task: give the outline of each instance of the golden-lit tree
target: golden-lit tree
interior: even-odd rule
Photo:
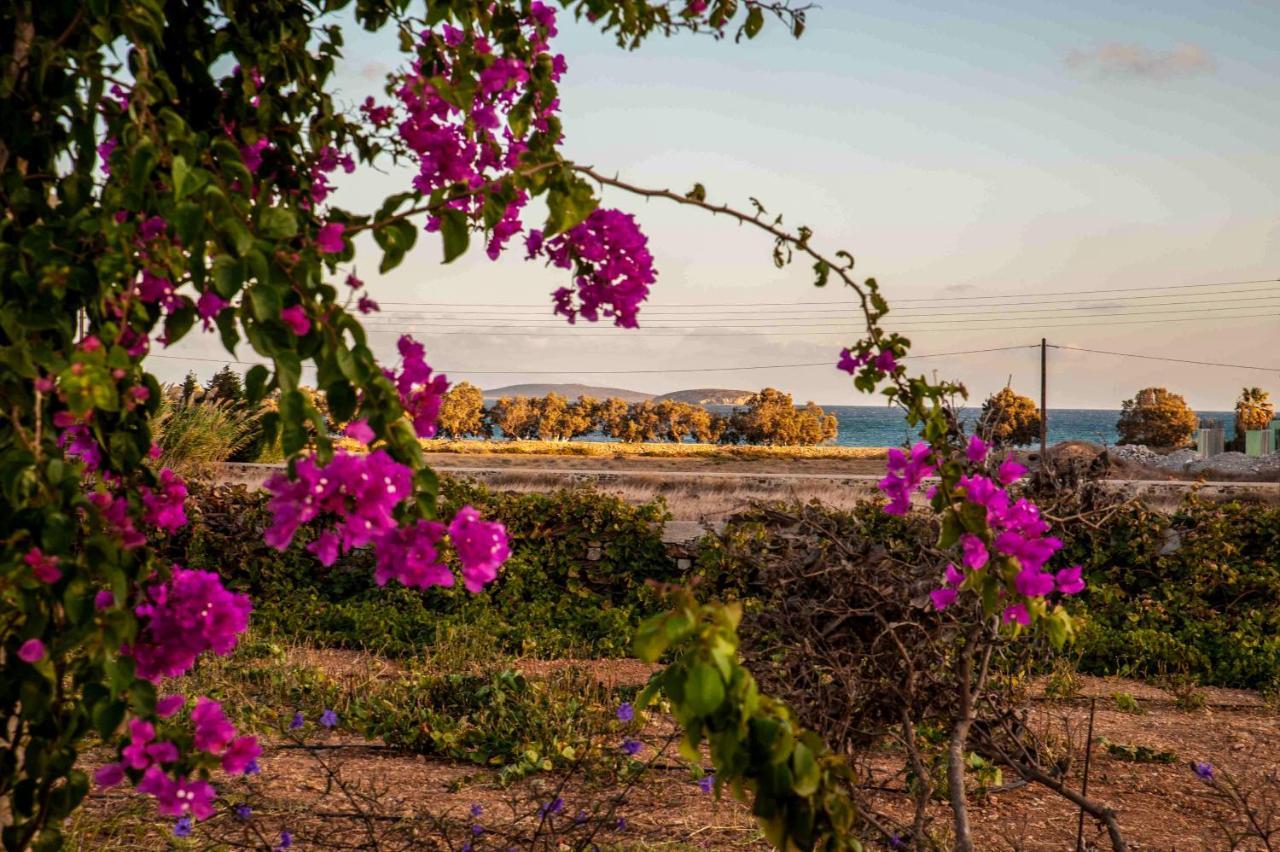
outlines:
[[[1269,399],[1269,393],[1256,387],[1242,389],[1241,394],[1235,405],[1237,435],[1249,431],[1266,429],[1275,416],[1275,409],[1273,404]]]
[[[1018,394],[1006,386],[984,402],[977,426],[977,433],[994,446],[1024,446],[1035,442],[1039,438],[1041,422],[1040,412],[1034,401],[1028,397]]]
[[[1197,426],[1198,419],[1183,397],[1164,388],[1153,387],[1140,390],[1134,398],[1123,402],[1121,415],[1117,425],[1120,442],[1126,444],[1144,444],[1149,446],[1166,448],[1186,446]]]
[[[473,436],[484,437],[491,435],[492,431],[487,421],[482,391],[477,387],[465,381],[454,386],[444,395],[437,423],[438,433],[441,437],[458,438]]]
[[[765,388],[750,398],[744,408],[736,410],[729,419],[729,427],[738,439],[747,443],[791,446],[821,443],[834,438],[837,432],[836,416],[828,414],[816,403],[810,402],[802,409],[797,409],[790,394],[771,388]]]
[[[488,410],[488,418],[491,424],[499,429],[508,440],[524,440],[536,438],[538,433],[540,410],[536,400],[526,397],[502,397]]]

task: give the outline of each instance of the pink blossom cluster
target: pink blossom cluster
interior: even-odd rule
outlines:
[[[105,524],[124,549],[134,549],[147,543],[145,537],[135,526],[128,501],[125,496],[107,491],[99,490],[88,494],[87,499],[99,512]]]
[[[153,252],[163,248],[168,239],[169,223],[161,216],[146,217],[139,225],[137,245],[139,261],[142,267],[136,287],[137,297],[145,303],[159,305],[164,312],[173,313],[188,304],[188,299],[178,295],[174,284],[167,276],[152,270]]]
[[[54,426],[60,430],[57,442],[67,456],[78,459],[83,463],[86,472],[94,472],[100,468],[103,458],[100,446],[87,424],[78,420],[68,411],[58,411],[53,418]]]
[[[307,547],[326,565],[332,564],[341,552],[365,546],[398,526],[393,514],[396,507],[412,493],[412,475],[409,468],[396,462],[382,449],[365,454],[338,452],[328,464],[319,466],[313,456],[300,459],[295,466],[295,478],[291,480],[284,474],[276,474],[267,480],[264,487],[272,494],[269,505],[273,520],[263,536],[267,544],[283,551],[291,542],[299,526],[325,514],[338,516],[337,530],[328,530]]]
[[[471,191],[447,204],[477,219],[486,205],[487,188],[516,168],[523,153],[529,148],[530,132],[550,133],[549,119],[560,109],[558,99],[546,100],[529,85],[539,65],[549,65],[551,81],[558,81],[566,67],[563,56],[548,54],[548,40],[556,35],[555,10],[538,0],[533,0],[522,29],[529,42],[528,50],[495,52],[495,47],[486,37],[448,25],[422,32],[422,44],[434,55],[416,61],[395,90],[404,115],[397,128],[400,139],[418,158],[419,170],[413,185],[425,195],[461,183]],[[487,251],[495,259],[511,237],[522,229],[518,214],[528,199],[523,191],[505,206],[502,218],[491,230]],[[455,78],[468,72],[476,75],[474,94],[467,108],[449,102],[430,81],[434,78]],[[380,126],[391,121],[391,111],[368,100],[360,109],[372,122]],[[529,108],[529,123],[517,133],[510,120],[512,110],[519,104]],[[432,216],[426,229],[437,230],[441,220]]]
[[[950,563],[945,569],[943,586],[930,593],[935,607],[941,611],[955,602],[958,592],[970,575],[984,571],[995,559],[1012,564],[1015,570],[1010,589],[1000,589],[1000,596],[1011,601],[1003,607],[1002,620],[1027,625],[1032,621],[1027,601],[1055,594],[1073,595],[1083,590],[1082,567],[1077,565],[1054,572],[1046,569],[1047,562],[1063,547],[1061,540],[1047,534],[1050,528],[1035,504],[1024,497],[1014,499],[1006,489],[1024,475],[1027,469],[1012,458],[1006,458],[997,468],[994,479],[979,471],[959,477],[955,496],[985,509],[987,528],[982,534],[967,532],[960,536],[960,567]],[[880,482],[880,488],[891,498],[885,512],[903,515],[909,508],[909,493],[935,468],[930,463],[931,447],[921,441],[906,454],[899,450],[890,451],[888,476]],[[975,435],[965,450],[966,459],[976,468],[986,462],[988,450],[984,442]]]
[[[612,318],[617,326],[636,328],[638,311],[656,277],[652,256],[647,247],[647,239],[632,216],[617,210],[600,208],[594,211],[582,222],[562,234],[545,239],[541,231],[533,230],[525,241],[529,259],[543,255],[555,267],[575,270],[575,289],[561,288],[554,292],[555,312],[568,318],[572,324],[578,315],[595,322],[601,315]]]
[[[455,581],[452,573],[444,563],[439,547],[447,532],[460,561],[464,585],[474,593],[496,578],[499,567],[511,554],[503,524],[484,521],[470,505],[459,510],[447,528],[441,523],[424,520],[401,526],[393,515],[398,505],[412,496],[412,476],[409,468],[394,461],[383,449],[364,454],[338,452],[327,465],[319,466],[311,456],[297,462],[295,480],[278,473],[264,485],[272,495],[268,505],[273,519],[264,537],[269,545],[281,550],[288,546],[300,525],[323,516],[335,516],[337,527],[323,530],[307,547],[324,565],[331,565],[341,553],[371,544],[376,558],[375,579],[382,586],[392,579],[411,587],[449,586]],[[364,427],[355,431],[364,436]]]
[[[158,739],[155,726],[150,722],[135,718],[129,722],[129,741],[122,749],[119,761],[102,766],[94,773],[95,782],[102,788],[112,787],[125,780],[127,772],[141,773],[136,786],[139,791],[155,797],[159,814],[172,816],[190,816],[196,819],[205,819],[214,813],[215,789],[206,781],[178,773],[175,766],[181,758],[180,748],[174,741]],[[237,736],[236,729],[223,713],[220,703],[201,696],[190,714],[193,725],[193,741],[195,750],[218,758],[223,770],[230,774],[251,774],[258,770],[256,761],[263,751],[254,736]],[[161,718],[171,717],[186,705],[182,695],[169,695],[157,701],[157,715]]]
[[[855,354],[850,348],[846,348],[841,351],[837,368],[852,375],[869,365],[879,372],[889,374],[893,373],[899,366],[894,351],[889,348],[882,348],[877,354],[873,355],[869,346],[859,354]]]
[[[171,532],[179,529],[187,523],[184,507],[187,490],[184,481],[169,468],[165,468],[160,472],[158,487],[154,489],[144,487],[140,489],[144,510],[144,519],[147,523]]]
[[[62,572],[59,566],[59,557],[55,555],[45,555],[39,547],[31,547],[23,557],[23,561],[30,569],[35,579],[42,583],[51,584],[61,579]]]
[[[446,527],[438,522],[419,520],[415,524],[395,529],[375,542],[376,567],[375,580],[381,586],[392,578],[409,587],[452,586],[454,575],[443,562],[438,547],[444,536]],[[502,523],[483,521],[478,512],[470,506],[463,506],[446,528],[459,559],[464,585],[470,593],[478,593],[497,577],[498,570],[510,555],[508,539]]]
[[[931,462],[932,451],[927,443],[919,442],[907,453],[892,447],[887,454],[887,475],[879,481],[878,486],[890,499],[884,510],[887,514],[904,515],[910,510],[910,493],[918,487],[922,481],[936,472],[936,468]]]
[[[346,173],[351,174],[355,169],[355,162],[350,154],[342,153],[330,144],[319,149],[310,170],[310,202],[317,204],[323,203],[333,189],[328,176],[340,167]]]
[[[170,581],[147,588],[145,601],[134,608],[142,623],[136,642],[123,650],[134,658],[138,676],[156,683],[164,677],[176,677],[188,670],[200,654],[210,649],[221,656],[231,652],[239,636],[247,627],[252,606],[248,596],[226,590],[218,575],[212,572],[186,569],[175,565]]]
[[[444,374],[433,374],[432,368],[426,363],[424,346],[407,334],[399,338],[397,345],[402,360],[399,371],[387,371],[387,376],[395,383],[405,410],[412,420],[416,435],[421,438],[430,438],[436,434],[438,417],[449,382]]]

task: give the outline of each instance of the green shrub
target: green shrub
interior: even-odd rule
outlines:
[[[1065,542],[1064,560],[1085,564],[1089,587],[1075,604],[1087,622],[1078,646],[1085,671],[1153,676],[1184,676],[1211,685],[1265,688],[1280,684],[1280,509],[1245,503],[1216,504],[1190,497],[1173,515],[1162,515],[1139,506],[1127,507],[1095,530],[1083,524],[1070,525],[1059,531]]]
[[[1136,502],[1113,507],[1100,523],[1056,523],[1054,531],[1065,543],[1054,565],[1084,564],[1088,588],[1068,604],[1083,626],[1066,662],[1083,672],[1161,678],[1179,677],[1208,685],[1269,689],[1280,688],[1280,509],[1247,503],[1214,503],[1192,497],[1171,514],[1156,512]],[[700,549],[697,572],[707,594],[749,599],[752,572],[768,555],[787,548],[785,530],[773,531],[760,514],[748,512],[732,520],[722,537],[708,537]],[[846,512],[820,508],[831,524],[873,541],[900,565],[904,581],[912,575],[909,566],[942,564],[931,546],[938,534],[934,520],[920,512],[901,517],[887,516],[870,500]],[[1046,501],[1046,513],[1068,518],[1081,507],[1057,507]],[[748,613],[760,602],[745,600]]]
[[[660,537],[667,514],[661,502],[633,505],[614,497],[582,489],[543,494],[498,493],[448,479],[441,482],[446,516],[466,502],[508,527],[514,549],[497,582],[480,594],[470,595],[457,588],[410,589],[394,584],[376,586],[371,553],[352,552],[327,569],[303,549],[315,533],[304,526],[286,552],[279,552],[263,543],[262,534],[270,519],[265,494],[238,486],[195,487],[187,509],[195,522],[169,541],[169,557],[190,567],[217,567],[232,585],[251,592],[256,606],[254,624],[280,635],[335,646],[359,648],[397,655],[411,654],[436,642],[442,631],[465,624],[489,632],[502,650],[529,655],[570,654],[617,656],[626,653],[634,626],[659,606],[646,581],[670,582],[679,577]]]

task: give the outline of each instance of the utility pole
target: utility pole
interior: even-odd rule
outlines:
[[[1040,344],[1041,356],[1040,408],[1040,453],[1041,465],[1046,464],[1047,425],[1047,398],[1046,394],[1047,376],[1047,340],[1043,337]]]

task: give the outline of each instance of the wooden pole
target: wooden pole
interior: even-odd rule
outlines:
[[[1047,397],[1046,393],[1047,377],[1047,339],[1042,338],[1040,347],[1041,351],[1040,412],[1040,457],[1042,465],[1046,463],[1047,426]]]

